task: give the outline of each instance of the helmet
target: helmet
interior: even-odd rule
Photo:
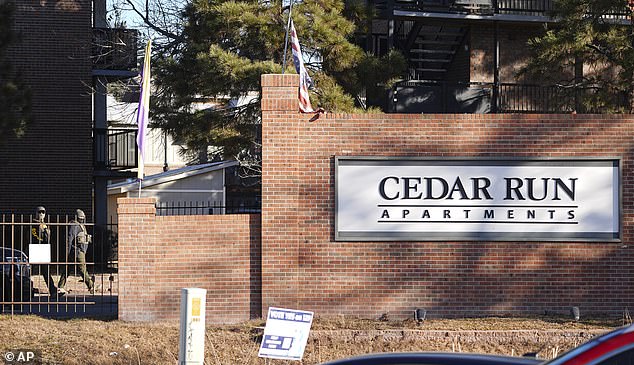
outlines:
[[[45,213],[46,213],[46,211],[45,207],[41,206],[38,206],[35,210],[36,215],[42,212]]]
[[[81,209],[77,209],[76,211],[76,215],[78,220],[85,220],[86,218],[85,214]]]

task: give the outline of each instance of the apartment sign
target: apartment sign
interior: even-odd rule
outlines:
[[[351,157],[335,157],[335,239],[339,241],[390,241],[399,240],[422,241],[430,240],[559,241],[619,241],[621,237],[620,202],[620,159],[442,159]]]

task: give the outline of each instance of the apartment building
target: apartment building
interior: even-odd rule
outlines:
[[[113,130],[108,129],[105,100],[107,83],[118,79],[131,77],[137,74],[136,33],[130,30],[108,28],[105,19],[105,1],[79,0],[36,1],[16,0],[12,26],[16,38],[8,53],[9,61],[29,86],[32,98],[32,124],[23,137],[11,139],[0,148],[0,212],[30,213],[38,205],[46,206],[50,214],[73,215],[76,208],[81,208],[93,219],[100,203],[93,203],[102,196],[105,207],[107,179],[130,175],[119,171],[134,166],[135,162],[116,160],[109,151],[113,149]]]
[[[407,59],[409,66],[407,74],[391,91],[390,96],[368,92],[368,105],[378,105],[388,112],[421,113],[568,113],[580,110],[579,90],[566,88],[517,74],[531,56],[527,43],[528,40],[543,33],[554,21],[549,15],[553,7],[553,0],[371,0],[369,4],[376,8],[376,18],[372,21],[368,34],[361,38],[365,49],[377,55],[382,55],[393,49],[399,49]],[[561,79],[574,80],[590,70],[582,61],[578,60],[573,70],[552,70],[561,74]],[[612,22],[625,24],[629,22],[629,14],[625,9],[611,16]]]

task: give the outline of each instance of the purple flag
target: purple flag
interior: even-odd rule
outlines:
[[[147,132],[149,108],[150,90],[151,85],[150,81],[151,77],[150,61],[151,49],[151,38],[145,48],[145,53],[143,66],[141,74],[141,88],[140,97],[137,115],[137,121],[138,129],[137,140],[139,161],[138,162],[138,179],[142,180],[144,176],[144,143],[146,138]]]

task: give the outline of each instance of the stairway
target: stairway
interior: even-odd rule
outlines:
[[[403,51],[409,62],[409,80],[444,80],[449,66],[453,60],[459,46],[461,45],[466,34],[466,27],[460,24],[423,24],[422,21],[408,24],[404,23],[403,31],[407,35],[402,44]]]

